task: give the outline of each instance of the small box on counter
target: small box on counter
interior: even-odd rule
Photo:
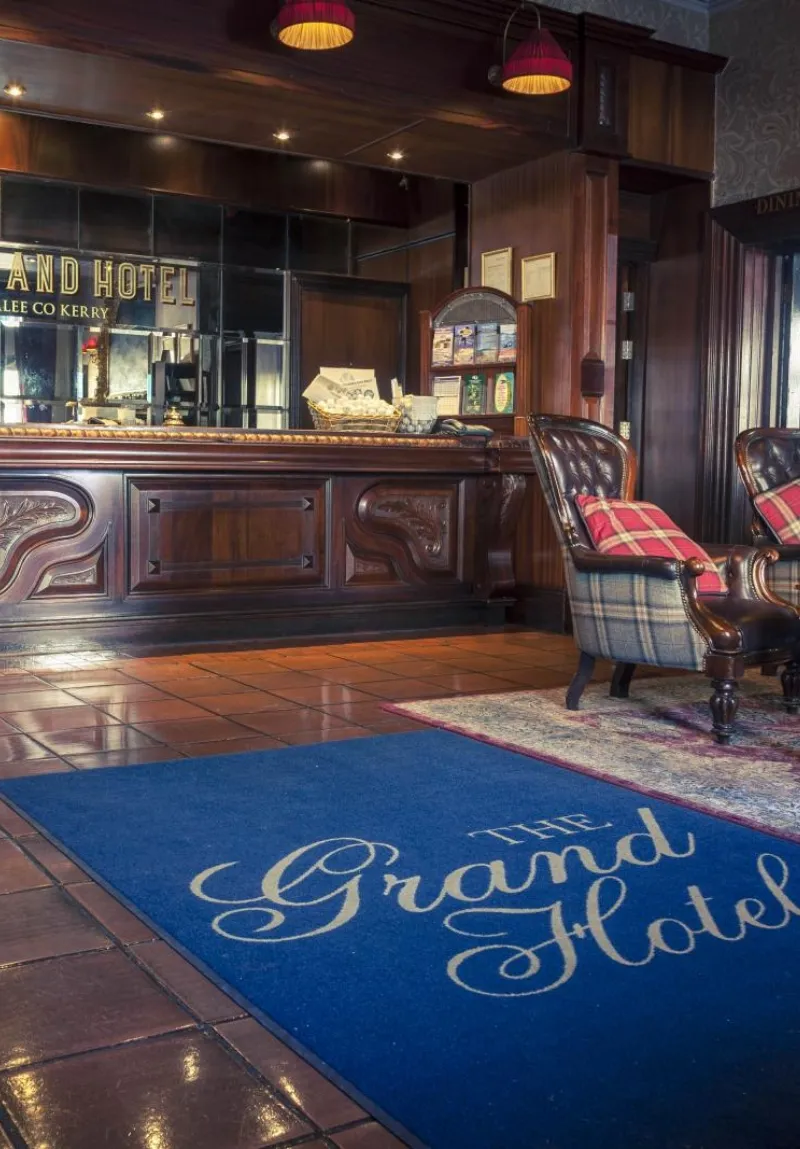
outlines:
[[[456,416],[460,413],[461,391],[461,375],[447,377],[441,376],[434,377],[431,384],[432,395],[436,397],[438,402],[438,416]]]

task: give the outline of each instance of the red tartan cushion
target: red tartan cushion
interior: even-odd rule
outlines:
[[[702,547],[690,540],[660,508],[648,502],[632,502],[579,494],[575,500],[596,550],[601,553],[624,555],[646,555],[680,559],[697,558],[706,565],[706,570],[697,580],[699,594],[727,594],[727,587],[715,564]]]
[[[755,506],[781,543],[788,544],[800,542],[800,480],[793,480],[770,491],[757,495],[754,500]]]

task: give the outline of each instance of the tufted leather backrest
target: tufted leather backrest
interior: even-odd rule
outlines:
[[[741,433],[736,440],[736,457],[742,477],[749,494],[753,496],[768,491],[800,477],[800,430],[780,428],[754,428]]]
[[[632,499],[635,482],[635,456],[627,443],[606,427],[590,421],[566,416],[534,415],[529,418],[531,448],[547,501],[563,542],[592,545],[574,501],[577,494],[590,494],[604,497]]]

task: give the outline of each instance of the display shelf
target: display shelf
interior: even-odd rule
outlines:
[[[490,407],[496,378],[503,373],[514,373],[514,410],[500,414],[470,414],[462,412],[457,416],[464,422],[481,423],[505,434],[527,434],[526,417],[531,409],[530,383],[531,343],[531,309],[529,304],[518,304],[512,297],[494,289],[482,287],[468,287],[449,295],[437,309],[420,313],[420,390],[422,394],[432,394],[434,380],[452,377],[483,376],[486,388],[486,404]],[[496,327],[498,344],[503,325],[515,326],[515,359],[436,364],[432,363],[434,334],[452,331],[453,355],[460,335],[467,342],[472,328],[476,344],[480,334],[480,325],[485,325],[483,334],[491,334],[491,328]]]

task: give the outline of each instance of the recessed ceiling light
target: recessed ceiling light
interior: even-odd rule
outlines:
[[[3,90],[6,95],[12,98],[20,98],[25,95],[26,91],[25,87],[21,84],[16,82],[11,82],[6,84]]]
[[[158,107],[152,109],[146,113],[147,117],[155,121],[160,121],[164,119],[165,115],[164,111]]]
[[[403,159],[406,153],[398,149],[396,149],[388,153],[388,158],[394,161],[399,161]]]
[[[285,142],[291,139],[291,134],[288,130],[282,129],[273,133],[274,139],[281,142]]]

